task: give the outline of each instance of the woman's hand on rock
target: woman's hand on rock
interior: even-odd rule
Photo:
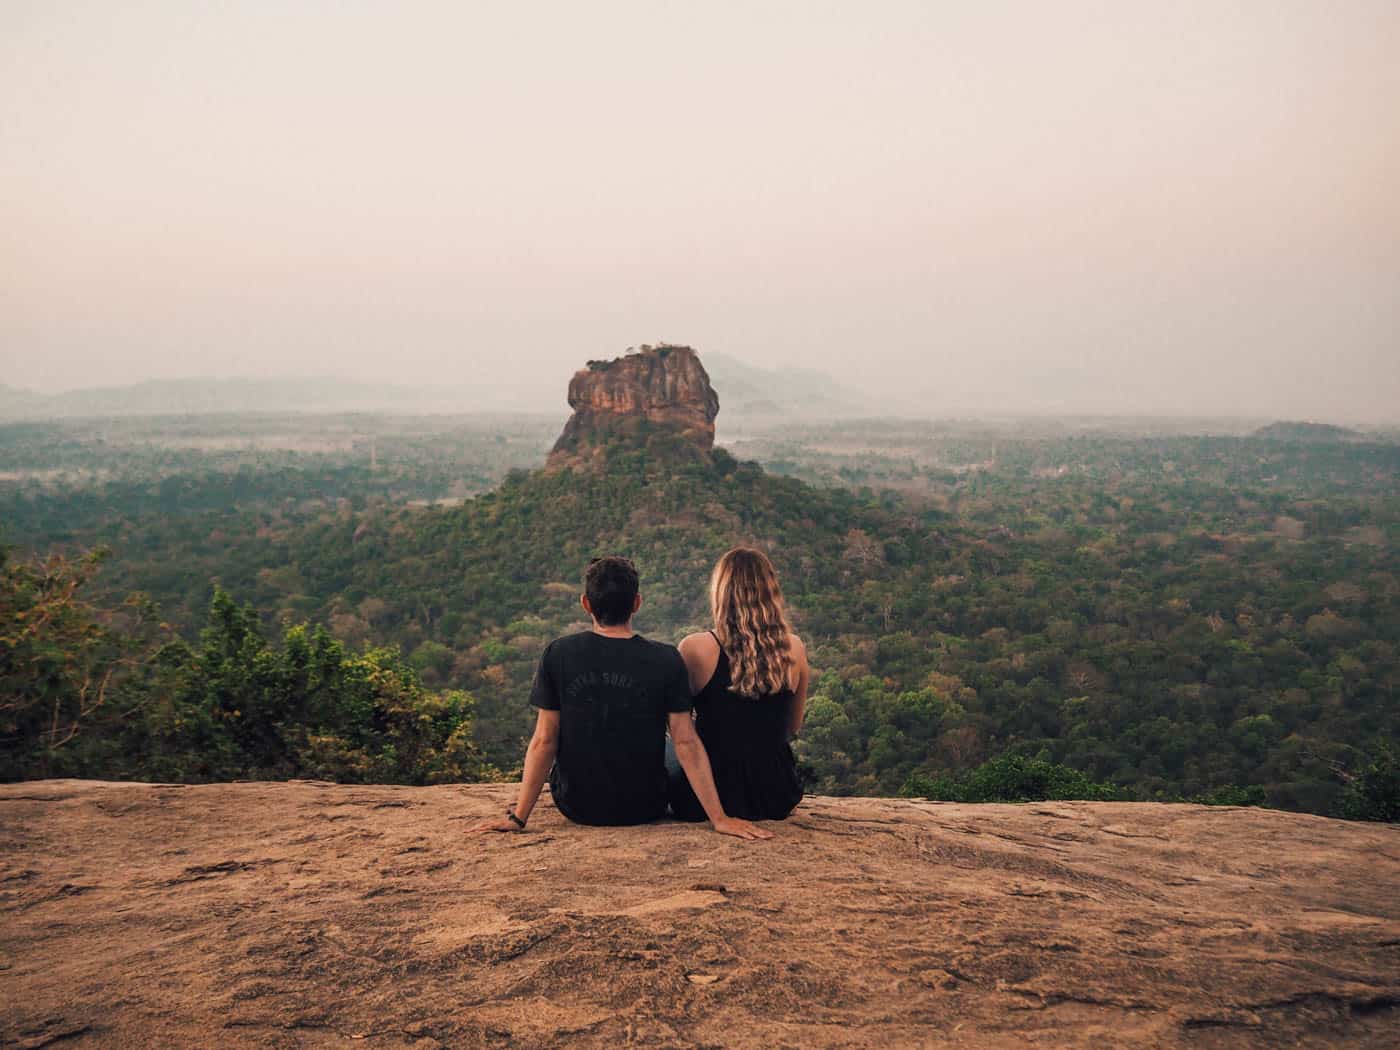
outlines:
[[[774,838],[774,833],[746,820],[729,817],[725,817],[713,822],[714,830],[721,834],[752,840],[765,840]]]

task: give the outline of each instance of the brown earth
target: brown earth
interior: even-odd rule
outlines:
[[[601,1047],[1400,1046],[1400,829],[1267,811],[1150,804],[1054,803],[980,806],[895,800],[811,798],[764,844],[719,837],[705,827],[664,823],[626,830],[571,826],[545,801],[527,833],[465,838],[468,823],[503,812],[511,786],[357,787],[308,782],[190,786],[48,781],[0,786],[0,1045],[26,1047]]]

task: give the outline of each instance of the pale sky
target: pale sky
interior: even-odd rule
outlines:
[[[314,375],[539,389],[559,400],[575,367],[642,342],[679,341],[769,367],[802,363],[938,412],[971,409],[1253,414],[1363,422],[1400,420],[1400,3],[1395,0],[1140,2],[632,2],[544,3],[125,0],[0,0],[0,383],[46,391],[167,377]]]

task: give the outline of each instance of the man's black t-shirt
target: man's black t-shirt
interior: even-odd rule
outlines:
[[[587,631],[554,639],[543,652],[531,691],[531,703],[538,708],[561,711],[558,750],[550,781],[554,804],[572,822],[596,825],[622,825],[644,823],[659,818],[666,811],[668,782],[664,761],[665,730],[668,713],[690,711],[691,701],[687,669],[676,647],[641,637],[615,638]]]

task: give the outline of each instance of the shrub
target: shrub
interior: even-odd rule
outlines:
[[[1264,787],[1258,785],[1246,786],[1226,785],[1192,797],[1186,801],[1211,806],[1265,806],[1266,794]]]
[[[1340,800],[1339,815],[1346,819],[1395,823],[1400,822],[1400,766],[1397,762],[1393,746],[1387,741],[1375,746],[1373,754],[1361,771],[1350,780]]]
[[[1113,800],[1121,797],[1121,792],[1111,784],[1095,782],[1079,770],[1037,758],[1029,759],[1019,755],[1004,755],[986,762],[967,773],[955,777],[944,775],[931,778],[917,773],[910,776],[901,789],[901,795],[922,797],[942,801],[975,802],[1020,802],[1050,800]]]

